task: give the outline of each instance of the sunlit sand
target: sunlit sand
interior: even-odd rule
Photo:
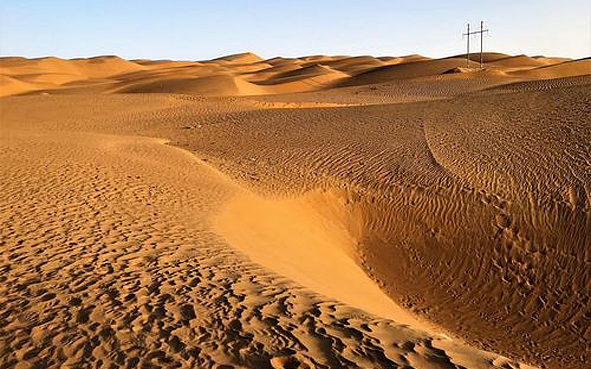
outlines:
[[[588,256],[591,240],[591,60],[485,53],[483,70],[476,54],[467,66],[465,55],[436,59],[424,57],[318,56],[267,59],[247,52],[206,61],[128,60],[113,56],[78,59],[0,57],[0,367],[60,367],[411,368],[583,368],[586,364],[589,301]]]

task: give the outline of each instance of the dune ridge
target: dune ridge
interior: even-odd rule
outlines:
[[[114,56],[101,56],[89,58],[65,59],[50,57],[31,59],[12,57],[0,57],[0,76],[3,80],[0,96],[29,93],[67,94],[72,93],[188,93],[209,96],[238,96],[279,94],[331,89],[346,86],[368,85],[396,80],[423,77],[437,77],[449,71],[466,67],[465,54],[435,60],[417,54],[398,57],[348,56],[328,56],[320,55],[297,58],[285,58],[277,57],[266,60],[252,53],[241,53],[222,57],[207,61],[182,61],[135,59],[127,60]],[[497,74],[508,75],[516,80],[533,80],[565,77],[591,73],[590,59],[570,60],[563,58],[530,57],[525,55],[514,56],[498,53],[485,53],[485,69]],[[475,71],[479,64],[479,56],[474,54],[468,66]]]

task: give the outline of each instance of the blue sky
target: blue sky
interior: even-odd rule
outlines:
[[[265,58],[277,56],[298,56],[315,54],[382,55],[402,55],[417,53],[433,57],[448,56],[465,52],[465,41],[461,35],[468,21],[476,26],[481,19],[491,31],[485,39],[485,50],[517,54],[560,56],[579,58],[591,55],[591,0],[493,0],[401,1],[369,0],[365,1],[309,0],[294,1],[268,0],[251,1],[161,0],[0,0],[0,55],[15,55],[33,57],[53,55],[66,58],[113,54],[128,58],[207,59],[238,52],[251,51]]]

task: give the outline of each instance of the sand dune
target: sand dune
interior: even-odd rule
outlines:
[[[243,122],[240,131],[227,135],[223,123],[217,123],[208,130],[196,133],[200,140],[209,141],[216,137],[216,145],[193,145],[201,151],[205,146],[214,158],[225,154],[236,175],[254,184],[274,185],[270,192],[286,191],[285,183],[293,183],[293,191],[320,186],[329,190],[325,200],[343,204],[357,223],[349,233],[360,248],[357,253],[366,272],[403,305],[467,337],[475,337],[484,347],[500,349],[551,367],[582,367],[585,348],[584,337],[588,288],[583,256],[590,241],[588,146],[591,136],[587,122],[591,116],[588,106],[590,78],[586,77],[588,84],[571,87],[567,84],[549,90],[543,86],[532,92],[506,96],[465,97],[451,104],[434,102],[393,106],[308,109],[300,115],[280,111],[248,112],[232,118]],[[352,189],[331,200],[333,188]],[[538,114],[515,108],[526,104]],[[537,145],[543,145],[546,155],[537,154]],[[350,229],[346,222],[340,221],[341,228]],[[249,143],[256,140],[257,145],[251,149]]]
[[[276,76],[277,78],[302,77],[314,76],[318,75],[329,74],[335,71],[330,67],[319,64],[308,66],[294,70],[284,72]]]
[[[339,60],[327,62],[326,65],[338,70],[344,72],[351,74],[358,72],[392,63],[394,61],[385,62],[373,57],[367,56],[361,57],[354,57],[346,58]]]
[[[289,65],[302,63],[300,62],[302,61],[296,58],[290,58],[277,57],[266,60],[264,61],[274,66]]]
[[[136,63],[119,58],[115,56],[104,56],[100,57],[96,57],[87,59],[74,59],[70,61],[81,74],[91,78],[103,78],[124,73],[128,73],[134,71],[143,70],[144,67]]]
[[[508,54],[492,52],[487,52],[483,53],[483,61],[487,63],[488,63],[501,59],[511,58],[512,56]],[[474,61],[475,62],[480,62],[480,53],[471,53],[470,56],[470,60]],[[455,58],[466,59],[466,54],[458,54],[460,55],[456,55],[449,57],[448,58],[448,59]]]
[[[318,86],[329,85],[343,79],[349,77],[349,75],[329,67],[318,64],[282,72],[274,75],[274,76],[263,81],[258,81],[258,85],[274,85],[278,87],[276,91],[280,93],[283,92],[292,92],[305,91],[307,90],[306,85],[311,86],[312,89],[318,88]],[[288,88],[293,85],[296,88]]]
[[[146,83],[136,83],[130,86],[115,91],[121,93],[136,93],[140,92],[147,93],[191,93],[208,96],[210,95],[217,96],[254,95],[262,93],[262,89],[255,85],[235,77],[224,75],[213,76],[194,78],[164,78]]]
[[[555,57],[537,56],[533,56],[534,59],[542,61],[548,64],[554,64],[563,62],[568,61],[573,59],[567,58]]]
[[[252,53],[243,53],[230,55],[211,60],[214,62],[224,62],[242,64],[261,62],[265,61],[260,57]]]
[[[527,91],[535,91],[576,86],[585,86],[589,87],[591,84],[591,80],[588,75],[578,75],[570,77],[538,80],[528,80],[526,81],[509,83],[491,87],[482,91],[482,93],[514,92]]]
[[[0,96],[14,95],[34,90],[36,86],[30,84],[13,77],[6,75],[0,75]]]
[[[468,69],[461,69],[466,68],[465,55],[439,59],[432,59],[416,54],[398,57],[346,56],[330,56],[320,55],[297,58],[284,58],[278,57],[266,60],[252,53],[241,53],[206,61],[181,61],[137,59],[128,61],[115,56],[103,56],[85,59],[63,59],[52,57],[32,59],[13,57],[0,58],[1,73],[5,86],[0,92],[1,96],[28,93],[70,94],[75,93],[118,93],[135,92],[200,94],[211,96],[269,95],[331,89],[336,87],[370,85],[421,77],[436,77],[444,73],[471,72],[477,71],[480,58],[479,54],[472,54]],[[573,61],[563,58],[529,57],[524,55],[512,56],[500,53],[484,53],[485,68],[489,76],[507,76],[515,78],[511,82],[565,77],[591,73],[588,59]],[[483,80],[481,75],[476,79]]]
[[[397,79],[408,78],[413,78],[439,75],[454,68],[466,66],[466,59],[452,58],[450,59],[445,59],[425,60],[395,64],[376,68],[360,74],[345,82],[345,85],[358,85],[373,84]],[[469,65],[473,68],[477,67],[477,62],[470,62]]]
[[[270,79],[270,78],[278,75],[278,74],[301,69],[300,65],[295,63],[289,63],[285,64],[275,65],[265,69],[259,70],[252,72],[248,72],[244,74],[246,78],[263,81]]]
[[[3,175],[0,184],[0,367],[209,367],[314,368],[318,367],[407,368],[580,368],[587,364],[589,287],[586,259],[591,238],[590,76],[589,61],[486,53],[484,70],[467,68],[461,55],[449,58],[317,56],[266,59],[247,52],[207,61],[126,60],[115,57],[75,59],[9,57],[0,59],[0,166]]]
[[[33,73],[31,74],[21,74],[17,77],[19,80],[29,82],[29,83],[43,85],[43,84],[52,85],[60,85],[79,80],[79,76],[71,74],[49,73]]]
[[[9,75],[14,75],[38,73],[62,73],[79,75],[80,73],[74,65],[68,60],[52,57],[30,59],[22,58],[13,58],[10,57],[6,58],[1,58],[0,62],[2,74]]]
[[[195,61],[184,61],[162,60],[137,59],[130,61],[150,69],[176,68],[182,67],[193,66],[202,66],[203,64],[199,62]]]
[[[16,61],[12,60],[5,61],[3,57],[1,62],[2,68],[2,73],[11,75],[27,73],[37,73],[44,72],[80,75],[91,78],[95,78],[106,77],[122,73],[144,69],[141,65],[120,58],[115,56],[102,56],[85,59],[74,59],[68,60],[51,57]]]
[[[542,59],[535,59],[525,55],[520,55],[516,56],[510,56],[503,58],[497,59],[487,62],[492,66],[507,68],[514,68],[512,67],[521,68],[530,68],[544,66],[548,64]]]
[[[515,75],[523,76],[529,79],[546,79],[582,75],[587,75],[591,74],[591,57],[577,60],[572,60],[544,66],[532,69],[514,72]]]
[[[3,171],[14,173],[11,181],[2,180],[2,233],[3,267],[2,302],[2,365],[27,364],[42,366],[83,367],[93,365],[231,367],[382,367],[409,366],[418,368],[462,366],[488,368],[519,364],[500,356],[470,348],[437,334],[431,334],[361,311],[311,291],[254,264],[232,250],[209,227],[207,218],[228,199],[248,192],[182,150],[163,145],[160,139],[75,132],[71,130],[139,129],[149,115],[132,117],[129,113],[143,104],[149,111],[159,105],[167,108],[153,113],[158,117],[172,105],[170,100],[143,96],[121,100],[120,94],[116,98],[83,100],[74,114],[94,118],[94,123],[63,114],[71,108],[69,97],[23,97],[3,103],[9,106],[8,120],[3,120]],[[50,104],[54,116],[19,121],[21,106]],[[346,262],[341,268],[359,272],[355,265],[337,253],[327,252],[325,261]],[[90,117],[89,110],[99,106],[105,109],[98,116]],[[315,227],[306,223],[294,226],[313,232]],[[385,299],[377,287],[369,285],[379,299]],[[41,198],[27,195],[32,189],[45,195]],[[187,107],[187,102],[171,102],[177,108]],[[334,236],[325,230],[317,235],[322,238]],[[352,287],[337,281],[345,293]],[[352,280],[363,287],[363,278]]]

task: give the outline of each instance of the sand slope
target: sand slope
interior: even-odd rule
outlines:
[[[587,363],[589,294],[586,259],[591,232],[590,83],[587,59],[573,61],[488,54],[485,70],[462,70],[463,58],[428,59],[417,55],[397,58],[322,56],[264,59],[247,53],[201,62],[127,61],[112,56],[81,60],[2,58],[2,94],[11,96],[0,98],[0,194],[0,367],[54,367],[165,366],[221,367],[299,367],[526,368],[521,362],[548,368],[581,368]]]
[[[392,367],[405,365],[420,368],[460,366],[490,368],[512,363],[508,359],[460,345],[437,335],[430,335],[393,321],[373,316],[302,288],[255,265],[233,251],[209,227],[207,217],[236,192],[244,192],[224,176],[199,162],[187,152],[162,145],[164,141],[139,137],[38,130],[28,125],[15,130],[4,123],[1,143],[3,152],[2,173],[13,173],[2,181],[1,243],[2,259],[0,362],[4,366],[83,367],[116,366],[205,367]]]
[[[527,77],[529,79],[546,79],[563,77],[581,75],[587,75],[591,74],[591,58],[587,58],[567,61],[538,67],[533,69],[514,72],[514,74]]]

